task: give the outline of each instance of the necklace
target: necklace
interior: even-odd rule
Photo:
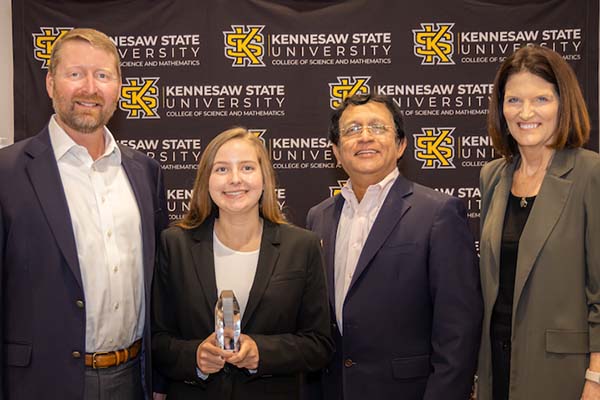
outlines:
[[[525,208],[529,205],[528,204],[526,197],[521,197],[520,202],[520,206],[521,208]]]
[[[525,208],[528,206],[528,202],[526,196],[521,196],[520,199],[519,203],[521,208]],[[555,152],[553,152],[546,166],[543,170],[544,172],[544,177],[546,172],[550,166],[553,160],[553,158],[555,154]],[[538,171],[537,170],[534,174],[534,175],[537,174]],[[543,177],[542,175],[542,179],[543,181]]]

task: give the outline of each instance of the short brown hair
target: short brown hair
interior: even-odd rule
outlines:
[[[52,48],[48,70],[51,75],[54,75],[57,67],[60,61],[60,56],[61,50],[64,44],[70,41],[77,40],[86,42],[94,47],[105,51],[113,56],[115,60],[115,65],[119,78],[121,77],[120,60],[119,54],[116,46],[110,38],[105,34],[97,30],[88,28],[76,28],[71,30],[64,35],[57,39]]]
[[[200,159],[188,211],[182,220],[178,221],[176,225],[185,229],[192,229],[198,227],[210,216],[217,217],[218,210],[211,197],[208,189],[211,172],[217,152],[227,141],[238,139],[247,141],[255,148],[263,179],[264,189],[261,199],[259,209],[262,217],[272,222],[281,224],[286,222],[277,202],[275,190],[276,186],[275,174],[265,147],[260,140],[246,129],[241,127],[235,127],[221,133],[212,140],[205,149]]]
[[[536,45],[529,45],[519,49],[504,61],[497,72],[494,82],[492,95],[490,100],[487,124],[488,132],[492,140],[495,150],[507,160],[511,161],[514,155],[519,153],[517,143],[509,133],[507,124],[503,114],[503,107],[506,83],[511,75],[525,71],[537,76],[552,84],[559,98],[558,118],[556,132],[556,142],[549,146],[554,149],[575,148],[583,146],[589,138],[590,130],[590,123],[587,108],[578,82],[575,73],[566,61],[556,52],[548,48]]]

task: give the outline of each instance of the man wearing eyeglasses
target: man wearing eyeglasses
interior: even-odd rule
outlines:
[[[333,360],[322,375],[324,399],[361,400],[365,399],[440,400],[468,400],[472,385],[481,331],[482,307],[477,261],[473,239],[467,224],[465,207],[461,201],[410,181],[398,173],[397,164],[407,146],[401,114],[390,98],[376,95],[361,95],[348,98],[332,115],[329,136],[335,156],[349,176],[349,181],[339,194],[322,202],[308,211],[307,226],[321,236],[327,268],[333,335],[336,341],[336,350]]]

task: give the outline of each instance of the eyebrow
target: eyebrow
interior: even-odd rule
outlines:
[[[534,95],[533,97],[544,96],[549,96],[558,97],[559,95],[555,91],[551,90],[549,91],[539,92]],[[519,92],[515,93],[515,91],[505,91],[505,97],[508,96],[516,96],[521,97],[523,96],[519,96]]]
[[[377,123],[388,124],[383,118],[382,118],[377,117],[366,120],[368,121],[367,124]],[[346,123],[344,126],[349,126],[354,124],[358,124],[362,125],[362,123],[358,122],[359,121],[353,119]],[[390,123],[393,124],[393,122]]]
[[[232,164],[232,162],[228,161],[215,161],[214,160],[213,165],[220,164]],[[235,163],[253,163],[258,164],[258,161],[252,160],[242,160],[238,162]]]

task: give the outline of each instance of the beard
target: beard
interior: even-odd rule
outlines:
[[[65,98],[55,92],[52,101],[53,107],[59,119],[70,128],[78,132],[85,134],[90,134],[95,132],[107,124],[116,109],[116,101],[106,107],[103,99],[98,96],[81,96],[70,99]],[[76,102],[89,102],[98,104],[99,106],[89,109],[76,109]]]

